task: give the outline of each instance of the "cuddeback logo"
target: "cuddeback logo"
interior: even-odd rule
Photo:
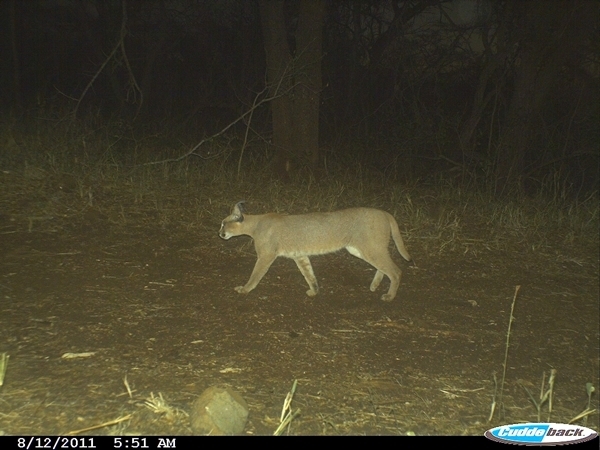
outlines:
[[[529,445],[562,445],[588,441],[598,436],[594,430],[584,427],[569,424],[551,423],[527,423],[523,424],[505,425],[486,431],[485,436],[490,439],[498,442],[514,444]]]

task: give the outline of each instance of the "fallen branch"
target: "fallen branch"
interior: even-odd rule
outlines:
[[[128,415],[100,424],[86,428],[81,429],[68,432],[66,435],[69,436],[76,435],[81,433],[115,425],[125,421],[131,419],[132,414],[128,414]]]

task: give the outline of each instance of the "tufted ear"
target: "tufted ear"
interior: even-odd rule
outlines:
[[[243,215],[244,209],[243,205],[246,201],[240,201],[233,207],[232,214],[232,215],[237,221],[242,222],[243,220]]]

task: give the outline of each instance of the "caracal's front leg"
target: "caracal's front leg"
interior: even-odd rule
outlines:
[[[246,285],[242,286],[235,287],[235,290],[239,293],[246,294],[254,289],[264,276],[276,258],[276,255],[263,255],[258,257],[251,275]]]

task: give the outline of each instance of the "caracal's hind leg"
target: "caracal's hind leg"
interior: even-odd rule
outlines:
[[[305,293],[311,297],[316,296],[319,290],[317,281],[310,261],[308,257],[305,256],[303,257],[294,258],[294,259],[300,271],[304,277],[310,289]]]
[[[384,274],[381,270],[377,270],[375,275],[370,286],[370,291],[373,292],[378,288],[383,278]]]
[[[388,292],[382,295],[381,299],[384,301],[390,301],[394,299],[400,284],[401,276],[401,271],[393,261],[386,249],[385,253],[380,253],[376,255],[365,254],[363,259],[376,268],[377,271],[371,284],[371,291],[373,291],[379,286],[384,274],[390,279],[390,286]]]

